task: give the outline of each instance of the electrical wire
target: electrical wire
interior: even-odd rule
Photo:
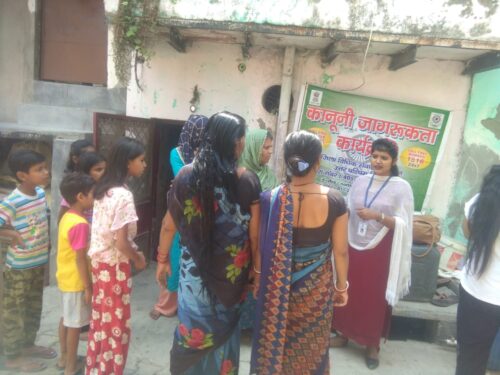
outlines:
[[[365,51],[361,68],[361,72],[362,82],[361,84],[354,88],[348,89],[338,90],[342,92],[353,91],[357,90],[365,85],[366,81],[365,76],[365,65],[369,48],[370,46],[373,32],[374,22],[374,17],[372,13],[372,21],[368,42]]]

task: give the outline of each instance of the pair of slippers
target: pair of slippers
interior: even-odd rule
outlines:
[[[81,356],[78,356],[77,359],[77,363],[75,373],[74,371],[72,375],[82,375],[84,374],[85,362],[85,357]],[[59,361],[56,365],[56,368],[61,371],[62,371],[61,375],[63,375],[64,374],[65,366],[60,364]]]
[[[348,343],[348,339],[342,335],[336,334],[336,335],[330,338],[330,347],[333,348],[339,348],[346,347]],[[367,351],[366,351],[364,356],[366,367],[372,370],[375,369],[379,366],[380,362],[378,358],[373,358],[369,357]]]
[[[431,304],[441,307],[447,307],[458,303],[459,298],[457,294],[451,289],[447,287],[443,286],[444,287],[439,287],[436,291],[434,296],[431,301]]]
[[[49,347],[35,346],[23,352],[23,357],[21,357],[12,363],[8,365],[4,363],[4,369],[12,371],[16,371],[20,373],[35,373],[40,372],[46,369],[47,365],[45,363],[37,361],[33,361],[32,359],[53,359],[57,357],[57,352]]]

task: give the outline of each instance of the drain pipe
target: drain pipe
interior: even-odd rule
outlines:
[[[285,173],[283,146],[288,132],[290,109],[290,100],[292,88],[293,68],[294,64],[295,48],[294,46],[287,46],[285,50],[283,66],[282,80],[280,98],[278,118],[277,120],[275,136],[275,147],[274,170],[279,180],[283,180]]]

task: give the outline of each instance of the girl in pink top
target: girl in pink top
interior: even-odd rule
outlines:
[[[135,268],[139,270],[145,268],[146,264],[143,253],[139,251],[133,240],[136,234],[137,217],[132,192],[126,187],[125,182],[128,177],[139,177],[143,173],[146,166],[144,158],[144,146],[135,139],[124,137],[117,141],[110,152],[106,172],[96,185],[90,248],[88,254],[91,258],[93,290],[92,309],[86,363],[86,374],[109,374],[122,375],[125,367],[130,339],[130,299],[132,282],[130,261],[134,262]]]

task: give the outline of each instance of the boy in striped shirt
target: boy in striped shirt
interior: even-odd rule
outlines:
[[[40,324],[44,279],[44,266],[48,261],[49,234],[48,227],[48,209],[44,190],[39,186],[48,184],[49,176],[44,156],[31,150],[18,150],[9,155],[8,165],[20,184],[0,204],[0,235],[11,239],[11,243],[8,247],[5,261],[3,291],[4,305],[3,314],[4,350],[6,358],[4,365],[7,369],[22,372],[40,371],[47,366],[43,363],[31,358],[54,358],[58,355],[53,349],[34,345]]]

